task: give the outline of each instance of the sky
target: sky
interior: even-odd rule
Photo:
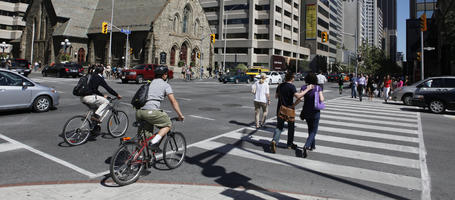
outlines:
[[[403,52],[403,54],[406,54],[406,21],[409,17],[409,0],[397,0],[397,52]],[[404,56],[405,61],[406,60],[406,56]]]

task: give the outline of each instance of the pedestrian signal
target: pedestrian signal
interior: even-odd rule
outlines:
[[[197,58],[200,59],[201,55],[199,51],[197,54]]]
[[[103,34],[107,34],[108,32],[108,23],[107,22],[103,22],[102,25],[102,29],[101,33]]]
[[[421,61],[421,52],[417,52],[417,60],[420,61]]]
[[[133,49],[131,47],[129,50],[129,54],[132,55],[133,51]]]
[[[423,13],[420,18],[420,27],[422,32],[427,31],[427,20],[426,15],[427,14]]]
[[[327,32],[323,31],[325,32],[321,32],[321,41],[322,43],[326,43],[328,40],[328,36]]]
[[[215,34],[210,34],[211,43],[215,43]]]

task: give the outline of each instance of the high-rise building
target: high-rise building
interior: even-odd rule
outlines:
[[[223,67],[223,63],[226,63],[225,68],[232,68],[241,63],[251,66],[257,66],[272,67],[284,69],[286,61],[298,59],[308,60],[310,52],[309,49],[300,46],[300,34],[302,30],[300,24],[302,7],[299,0],[251,0],[235,1],[213,0],[200,0],[201,5],[204,9],[206,15],[211,29],[217,38],[214,46],[215,58],[215,67]],[[276,57],[279,61],[275,62]],[[223,53],[226,48],[226,54]]]
[[[342,59],[343,31],[343,5],[342,0],[330,0],[329,7],[330,5],[330,9],[329,36],[329,43],[335,47],[334,49],[332,46],[332,51],[336,52],[336,62],[340,62]]]
[[[382,12],[378,6],[378,0],[365,0],[364,9],[365,9],[366,17],[365,15],[366,21],[366,43],[369,45],[374,46],[380,48],[382,48],[382,40],[383,34],[382,30],[383,30],[382,24],[383,20]]]
[[[355,48],[356,50],[355,43],[356,45],[355,39],[357,36],[357,47],[361,46],[364,41],[366,41],[366,19],[364,5],[364,0],[348,0],[343,2],[343,17],[344,21],[343,26],[343,46],[342,44],[343,52],[343,56],[342,63],[347,64],[355,62]]]
[[[396,59],[397,47],[397,4],[396,0],[379,0],[381,1],[379,5],[382,11],[383,15],[383,27],[384,37],[382,42],[382,46],[385,54],[388,57],[393,61],[398,60]]]
[[[22,19],[27,9],[30,0],[0,0],[0,43],[5,42],[7,46],[4,51],[8,53],[19,54],[14,52],[19,51],[19,48],[13,48],[14,44],[14,47],[18,47],[20,38],[23,30],[25,26],[25,22]]]

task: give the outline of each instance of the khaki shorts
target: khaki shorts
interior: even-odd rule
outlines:
[[[171,127],[172,123],[169,117],[164,111],[160,110],[137,110],[136,113],[136,119],[139,120],[143,120],[147,122],[148,123],[144,126],[145,130],[153,130],[153,126],[154,126],[160,129],[166,127]]]

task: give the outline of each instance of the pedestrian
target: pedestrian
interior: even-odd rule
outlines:
[[[181,73],[183,81],[184,79],[185,81],[185,77],[186,69],[185,67],[182,67]]]
[[[191,80],[191,71],[189,67],[186,67],[186,80],[189,81]]]
[[[410,84],[409,79],[409,77],[407,76],[405,76],[404,84],[402,85],[407,86]]]
[[[369,100],[372,101],[373,99],[373,95],[375,87],[374,86],[374,81],[372,76],[370,75],[371,76],[367,76],[367,80],[366,89],[368,96]]]
[[[351,94],[351,98],[357,98],[356,90],[357,86],[357,78],[355,74],[352,74],[352,77],[350,82]]]
[[[362,101],[363,92],[366,84],[366,80],[363,74],[359,74],[361,75],[358,75],[357,84],[357,89],[360,102],[361,101]]]
[[[324,88],[324,83],[327,82],[327,78],[322,74],[322,70],[321,72],[320,70],[317,76],[317,80],[318,80],[317,84],[322,88],[323,91]]]
[[[274,153],[276,152],[276,146],[279,142],[280,136],[282,131],[283,131],[285,119],[287,121],[288,127],[288,132],[287,147],[290,148],[295,149],[298,147],[293,143],[294,137],[294,131],[295,127],[294,125],[295,119],[291,116],[283,116],[281,110],[292,110],[294,117],[295,113],[294,109],[295,105],[293,99],[294,98],[299,99],[305,95],[301,93],[297,93],[296,88],[293,83],[294,81],[294,75],[292,72],[288,72],[285,76],[285,82],[278,85],[275,96],[278,100],[277,109],[277,126],[274,132],[273,138],[271,142],[271,152]],[[280,107],[283,106],[283,108]]]
[[[203,78],[204,68],[202,65],[200,68],[200,80],[204,79]]]
[[[400,78],[397,85],[397,88],[399,88],[403,87],[404,84],[403,79],[404,78]]]
[[[110,79],[111,77],[112,69],[111,71],[111,66],[108,64],[105,68],[105,75],[106,79]]]
[[[342,95],[344,80],[342,75],[340,75],[338,81],[339,90],[339,94]]]
[[[210,65],[207,69],[209,74],[209,78],[212,78],[212,68]]]
[[[390,86],[391,88],[392,81],[390,77],[390,75],[387,75],[384,81],[384,88],[383,93],[385,102],[387,103],[387,102],[389,98]]]
[[[270,105],[271,101],[270,97],[269,86],[266,82],[266,74],[262,73],[260,76],[260,80],[255,82],[252,86],[252,92],[254,95],[255,118],[256,129],[257,128],[259,128],[265,124],[266,116],[267,118],[268,108],[269,104]],[[262,108],[262,118],[260,118],[260,111]]]
[[[39,63],[37,62],[35,62],[34,65],[34,71],[36,72],[37,71],[39,67]]]
[[[302,86],[301,93],[304,94],[304,104],[302,109],[302,113],[300,114],[301,118],[307,122],[308,132],[308,137],[303,148],[303,157],[306,158],[307,156],[307,150],[312,151],[316,149],[315,144],[316,144],[315,137],[317,133],[320,117],[320,110],[315,109],[315,95],[319,95],[319,101],[322,102],[324,101],[324,98],[322,90],[323,89],[316,85],[317,81],[317,77],[313,73],[309,73],[305,78],[306,85]]]

